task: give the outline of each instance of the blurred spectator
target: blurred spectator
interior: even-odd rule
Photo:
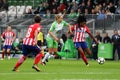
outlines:
[[[105,10],[102,10],[97,17],[98,20],[103,20],[107,18],[107,16]]]
[[[72,6],[71,2],[68,1],[67,4],[67,9],[66,7],[67,14],[69,14],[71,10]]]
[[[93,8],[93,6],[89,0],[87,3],[86,9],[87,8],[88,9],[88,13],[91,13],[91,11]]]
[[[57,6],[55,2],[53,1],[51,6],[50,7],[49,5],[51,12],[54,8],[57,9]]]
[[[7,0],[0,0],[0,10],[8,10],[8,6],[9,6],[7,2],[5,1]]]
[[[94,7],[91,11],[91,14],[96,14]]]
[[[100,10],[101,12],[102,6],[101,4],[98,5],[95,6],[95,11],[98,15],[99,14]]]
[[[53,14],[57,14],[57,9],[55,8],[54,7],[51,13]]]
[[[78,17],[81,13],[82,15],[81,10],[79,7],[77,11],[77,15]]]
[[[44,14],[45,13],[45,9],[42,2],[40,2],[37,8],[34,13],[35,14]]]
[[[23,38],[20,38],[19,41],[19,43],[17,42],[14,43],[12,47],[12,48],[15,52],[15,54],[13,54],[13,58],[15,55],[16,54],[22,53],[22,48],[23,42]]]
[[[97,5],[98,4],[100,4],[104,3],[104,0],[96,0]]]
[[[118,56],[120,61],[120,35],[118,34],[118,30],[114,30],[114,34],[112,36],[113,49],[113,59],[115,59],[115,52],[117,49]]]
[[[96,60],[98,59],[98,54],[97,56],[98,52],[98,46],[95,42],[94,40],[92,43],[92,49],[93,59]],[[97,40],[98,41],[96,37],[95,40]]]
[[[108,8],[111,13],[115,13],[116,9],[112,2],[110,2],[108,6]]]
[[[31,8],[29,8],[26,14],[33,14],[33,13]]]
[[[72,9],[76,12],[78,8],[78,3],[75,1],[74,0],[72,8],[70,9]]]
[[[111,13],[107,8],[106,13],[106,15],[112,15],[114,13]]]
[[[75,11],[73,10],[75,9],[71,9],[71,11],[69,15],[68,13],[68,18],[75,18],[77,15]]]
[[[54,0],[47,0],[47,2],[51,7],[52,3],[53,1],[54,3]]]
[[[104,35],[103,39],[103,43],[111,43],[111,41],[110,37],[109,37],[107,32],[105,32]]]
[[[0,0],[0,10],[2,8],[3,2],[4,1]]]
[[[60,2],[60,4],[57,8],[58,12],[63,12],[64,10],[65,8],[66,10],[66,5],[62,2]]]
[[[50,10],[48,8],[46,11],[46,14],[44,14],[45,19],[46,18],[50,18],[51,16]]]
[[[44,6],[45,10],[50,9],[50,6],[47,1],[45,4],[44,2]]]
[[[104,2],[102,5],[102,9],[107,10],[107,4]]]
[[[87,9],[86,7],[84,12],[86,13],[84,13],[85,15],[89,14],[89,12],[88,7]]]
[[[80,8],[82,13],[84,13],[86,7],[84,2],[82,2],[82,4],[78,7]]]
[[[96,34],[95,38],[97,38],[98,42],[102,42],[102,38],[99,31],[97,31]]]

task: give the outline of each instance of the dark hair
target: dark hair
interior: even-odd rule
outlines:
[[[80,15],[77,19],[77,23],[79,26],[82,22],[86,22],[86,19],[84,15]]]
[[[36,23],[40,23],[41,19],[41,17],[40,16],[36,16],[35,15],[34,20]]]

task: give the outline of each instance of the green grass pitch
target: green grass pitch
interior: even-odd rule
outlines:
[[[42,66],[40,63],[39,66],[41,70],[41,72],[37,72],[31,68],[31,67],[33,63],[33,59],[28,58],[19,69],[21,71],[19,72],[12,72],[12,69],[18,59],[14,59],[8,60],[6,59],[2,61],[0,61],[0,80],[120,80],[120,61],[107,61],[102,65],[98,64],[97,61],[89,60],[90,67],[87,67],[82,60],[69,60],[71,59],[62,60],[50,59],[46,66]]]

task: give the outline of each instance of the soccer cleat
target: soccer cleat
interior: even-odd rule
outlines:
[[[38,66],[37,65],[33,65],[32,68],[36,70],[38,72],[40,72],[40,70]]]
[[[46,62],[48,62],[48,59],[46,59]]]
[[[86,64],[87,67],[89,67],[89,64]]]
[[[2,57],[1,60],[4,60]]]
[[[8,56],[8,60],[12,59],[10,58],[12,57]]]
[[[18,72],[20,71],[16,68],[15,68],[11,71],[15,71]]]
[[[44,67],[46,64],[45,62],[41,62],[41,63]]]

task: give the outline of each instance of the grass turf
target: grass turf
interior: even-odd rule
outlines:
[[[57,60],[53,59],[49,60],[49,61],[46,66],[42,66],[40,63],[39,66],[41,70],[41,72],[37,72],[31,68],[33,63],[33,59],[28,58],[19,69],[21,71],[19,72],[12,72],[12,69],[15,64],[16,63],[18,59],[14,59],[8,60],[6,59],[2,61],[0,61],[0,80],[120,80],[120,61],[106,61],[105,64],[101,65],[96,62],[98,61],[89,60],[90,65],[91,66],[87,67],[82,60]]]

